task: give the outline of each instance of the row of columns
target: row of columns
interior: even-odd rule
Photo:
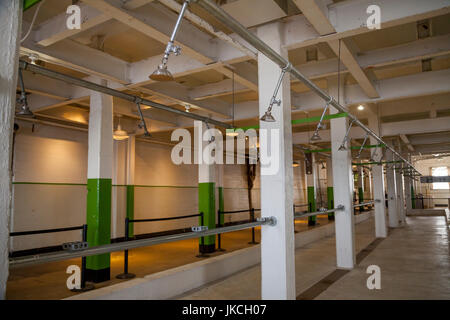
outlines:
[[[261,231],[261,255],[262,299],[295,299],[295,272],[293,210],[292,131],[291,123],[290,78],[285,76],[278,95],[282,102],[280,106],[275,106],[272,112],[276,122],[260,122],[260,130],[277,130],[276,140],[270,143],[279,143],[279,167],[277,173],[261,176],[261,201],[262,217],[274,216],[278,223],[274,226],[262,226]],[[10,161],[13,117],[14,113],[21,14],[21,1],[1,1],[0,6],[0,20],[3,28],[0,33],[0,46],[7,51],[0,64],[0,78],[5,85],[0,86],[0,140],[3,151],[0,156],[0,210],[0,298],[4,298],[8,269],[8,225],[11,203],[11,184]],[[113,104],[112,97],[92,91],[89,127],[88,175],[87,211],[88,239],[90,246],[109,244],[111,236],[111,205],[113,160]],[[353,186],[351,152],[347,142],[346,151],[338,150],[344,138],[349,125],[348,118],[331,119],[332,161],[327,164],[328,181],[329,207],[343,205],[345,209],[335,214],[337,268],[352,269],[355,264],[355,251],[353,201]],[[215,228],[215,167],[202,162],[199,166],[199,211],[204,213],[204,225]],[[265,114],[281,68],[263,55],[258,55],[259,101],[259,116]],[[110,278],[110,254],[87,257],[87,280],[99,282]],[[274,50],[286,58],[288,54],[282,43],[283,25],[279,23],[258,27],[257,35]],[[134,214],[134,153],[135,143],[134,138],[128,141],[127,162],[127,196],[130,204],[127,208],[127,216],[132,218]],[[395,199],[399,199],[395,187],[403,183],[393,170],[388,170],[387,175],[389,198],[389,226],[398,226],[398,218],[390,220],[396,206]],[[387,233],[384,203],[375,203],[376,237],[386,237]],[[373,174],[375,199],[384,199],[384,183],[382,166],[374,166]],[[342,103],[344,99],[343,81],[339,82],[335,76],[328,80],[330,94]],[[314,171],[307,175],[308,187],[311,187],[311,210],[315,210],[315,187]],[[214,251],[214,236],[204,238],[200,246],[202,253]],[[378,117],[371,117],[368,124],[379,134],[374,128],[379,127]],[[269,159],[267,154],[261,152],[261,162],[266,164]],[[266,141],[261,141],[261,148],[264,149]],[[331,107],[331,114],[339,112]],[[203,145],[208,143],[202,140]]]

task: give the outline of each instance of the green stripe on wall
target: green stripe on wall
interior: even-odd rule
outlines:
[[[88,188],[87,201],[87,210],[88,240],[89,246],[96,246],[110,243],[111,233],[111,205],[112,179],[88,179],[87,190]],[[87,257],[86,260],[87,269],[96,270],[106,269],[110,267],[110,253],[100,255]]]
[[[198,206],[199,212],[203,212],[204,223],[203,225],[208,227],[208,229],[214,229],[216,225],[215,212],[215,183],[212,182],[208,183],[199,183],[198,188],[198,198],[199,196]],[[209,236],[204,238],[204,245],[211,245],[215,244],[215,236]],[[201,218],[199,218],[199,222],[201,223]],[[201,239],[198,240],[201,241]]]

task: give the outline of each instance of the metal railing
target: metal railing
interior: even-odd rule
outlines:
[[[343,205],[339,205],[339,206],[333,209],[325,210],[320,210],[315,212],[297,213],[294,214],[294,220],[296,219],[308,217],[313,216],[320,214],[322,214],[335,213],[333,212],[344,210],[345,207]]]
[[[131,223],[154,222],[174,220],[178,220],[196,217],[200,217],[201,220],[200,223],[202,227],[204,224],[204,215],[202,211],[201,213],[197,214],[181,216],[173,217],[158,218],[142,219],[133,219],[125,218],[125,241],[129,241],[129,229]],[[124,272],[116,276],[116,278],[121,279],[130,279],[135,277],[135,274],[128,272],[128,265],[129,267],[128,258],[128,249],[124,249]],[[204,237],[201,237],[201,243],[204,244]],[[198,254],[201,256],[201,253]]]
[[[223,215],[241,213],[249,212],[250,214],[250,222],[252,222],[256,221],[255,218],[255,212],[257,211],[261,211],[261,209],[258,209],[253,208],[249,209],[240,210],[228,211],[222,211],[218,210],[217,215],[218,213],[218,223],[219,227],[223,226],[221,222],[223,220],[221,219]],[[220,232],[217,236],[218,242],[218,246],[217,251],[224,251],[226,250],[222,248],[221,237],[221,236]],[[255,241],[255,229],[253,226],[252,231],[252,240],[247,244],[257,244],[259,243]]]
[[[265,225],[272,226],[276,225],[277,221],[275,217],[265,217],[263,218],[258,218],[257,221],[236,225],[195,232],[196,231],[179,234],[162,236],[148,239],[133,240],[119,243],[114,243],[87,248],[77,251],[52,253],[33,255],[15,258],[10,258],[9,263],[11,267],[24,266],[59,261],[86,256],[84,257],[107,253],[116,252],[165,243],[216,235],[217,234],[238,231]]]
[[[71,231],[82,230],[82,242],[87,243],[87,231],[88,227],[86,223],[84,225],[72,227],[60,228],[37,230],[27,231],[13,232],[9,233],[10,237],[11,237],[42,234],[53,233],[66,232]],[[90,284],[88,286],[86,283],[86,256],[81,256],[82,260],[81,265],[81,284],[80,289],[72,289],[72,291],[77,292],[86,291],[94,289],[94,286]]]

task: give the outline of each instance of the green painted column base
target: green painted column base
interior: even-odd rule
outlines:
[[[333,187],[327,187],[327,200],[328,208],[329,210],[334,209],[334,194]],[[328,213],[328,220],[331,221],[335,220],[335,217],[333,211],[332,213]]]
[[[314,187],[309,187],[307,188],[308,204],[308,212],[315,212],[316,210],[315,192]],[[316,216],[312,216],[308,217],[308,226],[315,226],[316,224]]]
[[[362,187],[359,187],[358,190],[358,196],[359,204],[362,204],[364,201],[364,192]],[[359,206],[359,211],[362,212],[364,211],[364,207],[362,205],[360,208]]]
[[[87,239],[90,247],[100,245],[109,244],[111,236],[111,203],[112,183],[112,179],[88,179],[87,187],[88,191],[87,196],[87,217],[86,221],[88,226]],[[110,253],[86,257],[86,280],[96,283],[106,281],[110,279]]]
[[[199,183],[198,194],[199,199],[198,203],[199,213],[203,213],[203,225],[202,222],[202,217],[199,218],[199,225],[207,226],[209,230],[215,229],[216,225],[215,197],[215,183],[211,182],[212,183]],[[203,254],[215,252],[215,236],[208,236],[199,239],[199,250],[201,254]]]

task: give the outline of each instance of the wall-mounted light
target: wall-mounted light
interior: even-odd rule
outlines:
[[[362,111],[366,108],[362,105],[360,105],[356,108],[360,111]]]
[[[190,106],[189,105],[185,105],[185,112],[189,113],[190,111]]]
[[[155,71],[148,77],[151,79],[157,81],[173,81],[174,77],[167,68],[167,64],[170,54],[173,53],[177,56],[181,54],[181,47],[174,45],[175,39],[181,25],[182,20],[186,10],[189,4],[190,0],[185,0],[182,7],[170,39],[166,47],[163,58],[161,63]]]
[[[274,122],[276,121],[274,117],[273,117],[271,113],[273,105],[275,104],[279,106],[281,105],[281,99],[276,99],[278,92],[286,72],[290,71],[290,70],[292,66],[290,62],[286,67],[282,69],[281,73],[276,86],[274,93],[272,97],[268,108],[264,115],[260,118],[261,121],[268,122]]]
[[[333,101],[333,97],[330,97],[330,100],[327,102],[322,114],[322,115],[316,129],[314,133],[310,139],[312,142],[321,140],[321,138],[318,132],[319,132],[320,129],[325,129],[325,125],[323,124],[323,120],[328,108],[330,103]]]
[[[300,166],[300,164],[299,163],[294,161],[292,167],[294,167],[295,168]]]
[[[343,141],[340,146],[338,150],[340,151],[344,151],[347,150],[346,144],[348,141],[350,131],[353,124],[355,120],[352,120],[348,128],[345,136]]]
[[[20,68],[19,71],[19,81],[21,89],[21,93],[20,96],[17,100],[17,102],[21,105],[20,108],[19,112],[16,113],[17,116],[30,117],[34,117],[34,116],[33,112],[29,109],[25,88],[23,78],[22,70]]]

